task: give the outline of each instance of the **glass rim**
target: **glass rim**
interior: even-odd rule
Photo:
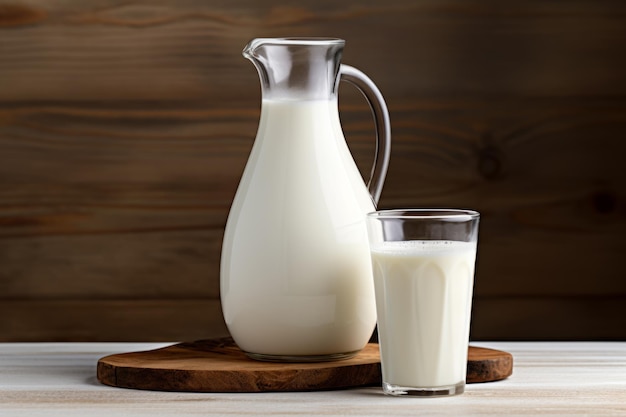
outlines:
[[[367,218],[380,220],[391,219],[416,220],[421,220],[462,221],[469,221],[479,219],[480,215],[478,211],[467,209],[441,208],[406,208],[402,209],[387,209],[374,211],[367,214]]]

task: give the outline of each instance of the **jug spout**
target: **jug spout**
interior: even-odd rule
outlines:
[[[255,66],[259,74],[264,99],[281,100],[316,100],[336,98],[339,77],[338,77],[345,40],[333,38],[258,38],[249,42],[243,50],[243,56],[251,61]]]
[[[250,41],[244,48],[242,52],[243,56],[248,59],[255,63],[258,56],[258,50],[262,48],[263,45],[267,43],[268,39],[264,38],[258,38]]]

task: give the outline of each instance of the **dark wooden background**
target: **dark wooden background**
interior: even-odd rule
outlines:
[[[102,0],[0,0],[0,341],[117,340],[190,340],[226,334],[219,304],[219,256],[225,220],[257,128],[260,104],[259,82],[253,66],[240,55],[248,39],[264,36],[333,36],[347,39],[344,61],[368,73],[383,91],[392,114],[393,140],[391,164],[380,207],[439,206],[476,208],[482,217],[472,334],[472,339],[626,339],[626,135],[626,1],[522,1],[408,0],[386,1],[329,0],[273,1],[242,0],[124,1]],[[373,150],[373,124],[365,101],[349,86],[341,87],[342,126],[361,171],[368,172]]]

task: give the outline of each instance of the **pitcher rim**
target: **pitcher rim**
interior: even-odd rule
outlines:
[[[248,44],[244,47],[243,52],[244,56],[248,57],[253,55],[253,52],[261,45],[294,46],[329,46],[338,45],[342,47],[345,45],[345,40],[340,38],[328,37],[281,37],[273,38],[267,37],[269,38],[255,38],[248,42]]]
[[[277,37],[275,38],[269,37],[265,38],[256,38],[250,41],[250,43],[256,43],[254,44],[265,43],[279,44],[290,45],[322,45],[345,44],[345,40],[340,38],[332,37]]]

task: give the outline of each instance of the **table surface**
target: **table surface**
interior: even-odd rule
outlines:
[[[100,385],[95,376],[97,359],[109,354],[152,349],[167,345],[151,343],[12,343],[0,344],[0,416],[172,416],[201,415],[258,416],[262,415],[281,416],[299,415],[316,416],[407,416],[424,415],[459,416],[488,415],[527,416],[570,416],[575,415],[626,416],[626,342],[480,342],[471,345],[506,350],[514,355],[514,374],[506,380],[482,384],[470,384],[463,395],[443,398],[388,397],[377,387],[322,392],[231,394],[155,392],[116,388]]]

